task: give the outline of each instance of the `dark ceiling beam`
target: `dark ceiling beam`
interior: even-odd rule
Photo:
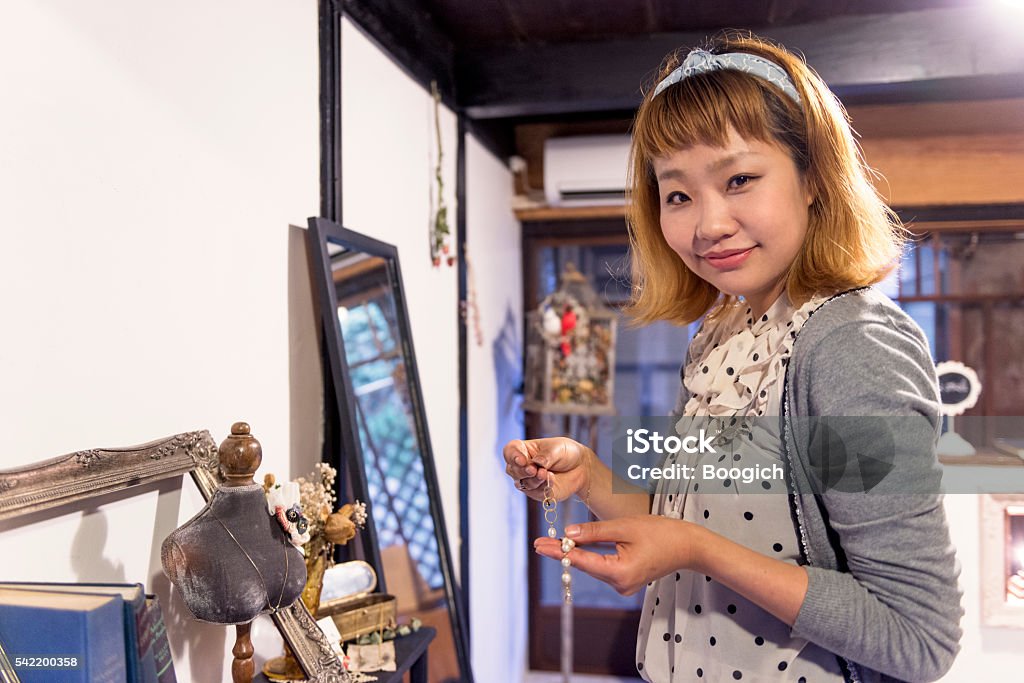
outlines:
[[[431,80],[436,81],[444,104],[456,110],[455,48],[451,40],[438,25],[430,13],[422,7],[418,0],[341,0],[342,12],[402,68],[410,77],[429,91]]]
[[[804,54],[809,62],[847,104],[994,98],[1024,95],[1024,43],[1013,29],[1016,24],[989,7],[926,10],[887,15],[851,16],[765,30],[762,34]],[[655,34],[641,38],[545,45],[501,46],[456,53],[456,72],[462,107],[471,118],[482,119],[539,116],[571,113],[633,111],[641,101],[640,85],[649,80],[665,55],[677,47],[701,44],[706,33]]]

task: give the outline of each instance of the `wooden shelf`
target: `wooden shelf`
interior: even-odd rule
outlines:
[[[516,219],[522,222],[539,221],[560,221],[606,219],[625,218],[625,205],[599,206],[555,207],[547,205],[534,207],[514,209]]]
[[[965,466],[971,466],[1024,467],[1024,459],[1007,454],[991,448],[980,448],[974,456],[939,456],[940,463],[944,465]]]

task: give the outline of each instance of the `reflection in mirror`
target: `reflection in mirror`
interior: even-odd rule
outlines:
[[[394,296],[388,282],[388,263],[383,259],[330,245],[338,305],[338,315],[357,409],[356,418],[362,444],[364,465],[370,499],[375,510],[375,522],[380,546],[385,563],[390,559],[402,562],[406,552],[415,569],[417,602],[424,591],[443,588],[440,561],[424,474],[422,457],[417,441],[414,417],[396,317]],[[405,550],[389,550],[398,544]]]
[[[1007,536],[1006,548],[1007,558],[1007,602],[1024,606],[1024,506],[1008,506],[1006,510]]]
[[[372,567],[364,561],[355,560],[334,565],[325,571],[320,599],[321,605],[352,596],[373,591],[377,584],[376,575]]]
[[[319,252],[312,255],[322,270],[327,292],[321,292],[324,323],[340,334],[340,355],[331,358],[345,383],[342,420],[351,420],[351,431],[359,437],[346,437],[345,450],[359,454],[360,458],[347,457],[353,467],[360,467],[379,551],[381,582],[397,599],[399,618],[416,618],[438,630],[428,658],[429,681],[472,681],[460,594],[456,587],[418,379],[396,248],[319,219],[310,219],[310,237]],[[328,323],[328,309],[336,316]]]

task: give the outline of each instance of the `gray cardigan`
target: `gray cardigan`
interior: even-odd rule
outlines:
[[[836,295],[814,311],[798,332],[784,382],[781,422],[791,510],[810,584],[791,632],[836,654],[849,682],[935,681],[948,671],[959,649],[962,594],[957,583],[959,568],[950,539],[938,484],[942,474],[934,451],[940,425],[937,380],[926,339],[918,325],[889,298],[871,287]],[[849,492],[848,476],[831,487],[820,485],[822,467],[812,443],[811,419],[820,416],[879,416],[898,427],[883,434],[838,425],[850,456],[848,470],[870,482],[870,492]],[[882,440],[892,456],[879,461],[855,456],[876,453]],[[683,387],[676,413],[688,395]]]
[[[812,314],[798,333],[786,375],[783,397],[784,450],[789,460],[792,514],[803,545],[809,584],[792,632],[845,658],[848,680],[868,683],[897,680],[933,682],[948,671],[960,647],[961,594],[957,581],[959,571],[937,484],[941,474],[934,449],[940,426],[937,381],[927,342],[919,326],[889,298],[870,287],[832,297]],[[868,493],[846,493],[813,486],[808,416],[904,416],[889,434],[894,455],[884,475]],[[872,443],[870,435],[860,435],[866,446]],[[854,443],[848,452],[861,453]]]

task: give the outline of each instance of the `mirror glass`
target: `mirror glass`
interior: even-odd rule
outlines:
[[[416,366],[396,248],[320,219],[311,219],[311,242],[318,241],[335,320],[330,321],[340,335],[340,357],[331,361],[343,369],[344,401],[339,401],[342,421],[348,420],[351,434],[343,439],[345,450],[358,451],[359,458],[347,457],[352,467],[359,467],[372,522],[376,546],[367,558],[377,565],[388,594],[396,595],[399,617],[415,618],[438,631],[428,659],[430,681],[472,681],[460,596],[456,586]]]
[[[1024,606],[1024,506],[1011,506],[1007,507],[1006,513],[1007,533],[1006,553],[1007,577],[1007,602]]]
[[[395,573],[400,568],[409,575],[406,581],[419,608],[427,607],[439,597],[433,592],[444,588],[435,525],[432,517],[410,393],[408,374],[401,347],[394,296],[388,281],[388,263],[385,259],[330,246],[338,301],[337,309],[356,406],[356,418],[362,447],[363,463],[380,548],[391,590],[398,590]]]

